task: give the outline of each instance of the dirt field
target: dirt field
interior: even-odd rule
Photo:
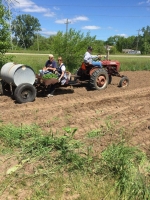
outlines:
[[[80,139],[84,138],[85,134],[92,130],[96,130],[106,123],[107,118],[114,122],[118,122],[117,127],[125,127],[125,129],[132,133],[131,142],[134,145],[140,145],[140,147],[148,153],[150,149],[150,78],[150,71],[145,71],[141,72],[122,72],[121,74],[127,75],[130,81],[128,88],[117,88],[120,78],[113,77],[112,82],[105,90],[99,91],[87,91],[85,87],[65,88],[57,89],[54,96],[49,98],[47,97],[38,96],[34,102],[23,104],[18,104],[9,96],[0,96],[0,120],[6,123],[10,122],[19,125],[37,123],[42,129],[51,130],[55,133],[62,130],[63,127],[68,127],[77,128],[76,137]],[[95,146],[102,150],[109,139],[104,137],[100,144],[97,144],[95,139]]]

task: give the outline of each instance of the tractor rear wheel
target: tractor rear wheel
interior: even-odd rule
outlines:
[[[92,89],[101,90],[106,88],[108,84],[109,80],[108,74],[106,70],[102,68],[97,68],[92,74],[90,78],[90,86]]]
[[[20,103],[33,102],[35,100],[36,94],[36,90],[34,86],[28,83],[25,83],[21,84],[15,89],[14,96],[17,102]]]

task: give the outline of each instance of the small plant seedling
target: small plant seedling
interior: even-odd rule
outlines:
[[[45,79],[56,78],[57,80],[58,76],[57,75],[52,73],[50,73],[43,75],[43,77],[41,78]]]

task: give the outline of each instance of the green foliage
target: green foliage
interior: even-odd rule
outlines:
[[[0,70],[2,66],[8,62],[13,61],[13,58],[15,57],[11,56],[7,56],[4,54],[0,54]]]
[[[87,33],[85,37],[84,34],[79,31],[76,32],[74,29],[71,29],[67,32],[69,33],[63,34],[62,32],[58,32],[57,35],[53,36],[51,39],[52,43],[51,44],[51,48],[54,54],[60,56],[62,56],[65,64],[68,70],[71,71],[75,68],[79,68],[83,60],[83,56],[86,51],[88,46],[91,45],[93,45],[95,41],[95,37],[91,37],[90,34],[91,33]]]
[[[39,46],[40,51],[46,49],[44,50],[48,50],[55,55],[56,55],[56,57],[60,56],[63,57],[63,60],[68,70],[71,71],[75,68],[79,68],[83,60],[83,56],[86,51],[88,46],[93,46],[95,55],[96,54],[100,54],[105,53],[105,49],[102,41],[96,40],[96,36],[92,37],[91,37],[89,31],[84,37],[84,34],[80,31],[76,31],[73,29],[71,29],[67,32],[69,33],[64,34],[64,33],[59,31],[56,35],[44,39],[44,38],[39,36],[38,40]],[[36,39],[30,49],[37,49],[37,39]]]
[[[45,38],[45,37],[40,35],[40,34],[37,33],[37,37],[35,37],[33,43],[30,47],[29,50],[31,50],[36,51],[36,54],[38,50],[39,52],[40,50],[40,54],[43,50],[44,52],[47,51],[48,55],[50,51],[51,53],[51,40],[52,36],[49,38]]]
[[[121,66],[121,71],[132,71],[137,70],[135,71],[144,70],[150,70],[149,56],[148,58],[139,56],[133,58],[133,57],[128,56],[124,57],[118,56],[119,57],[111,55],[110,54],[110,59],[113,60],[117,60],[120,62]],[[44,67],[46,61],[48,56],[48,52],[47,54],[35,55],[27,55],[29,54],[19,55],[19,54],[9,58],[11,58],[11,60],[7,60],[11,62],[13,57],[13,62],[18,63],[18,64],[21,63],[29,66],[33,68],[36,73],[38,73],[39,70]],[[77,64],[73,70],[72,67],[73,66],[68,66],[70,72],[74,74],[79,66]],[[54,57],[56,57],[56,54],[54,54]],[[26,53],[28,52],[27,50]],[[30,54],[30,51],[29,52]]]
[[[110,177],[115,180],[115,189],[118,195],[118,199],[129,199],[127,200],[135,199],[139,200],[144,199],[149,199],[150,197],[149,188],[150,190],[149,185],[145,177],[145,174],[139,171],[139,166],[143,166],[143,162],[146,163],[146,158],[144,154],[138,148],[134,147],[130,147],[126,145],[124,141],[123,141],[118,144],[113,144],[106,149],[102,154],[102,158],[103,166],[104,169],[106,174],[109,174],[109,178]]]
[[[28,48],[32,45],[34,41],[37,36],[36,32],[40,30],[41,30],[40,27],[41,26],[38,19],[33,17],[34,16],[24,14],[16,17],[16,19],[12,21],[12,32],[14,33],[14,37],[13,42],[19,46],[19,47]]]
[[[9,124],[4,125],[1,121],[0,126],[0,145],[1,143],[0,153],[2,156],[1,162],[7,167],[6,176],[2,170],[1,177],[2,177],[0,185],[0,195],[3,199],[6,194],[12,199],[19,197],[20,191],[24,191],[24,198],[29,199],[63,199],[66,195],[72,198],[76,197],[79,199],[96,200],[101,199],[112,200],[148,200],[150,197],[150,190],[149,186],[150,180],[149,175],[150,169],[150,165],[144,153],[137,148],[128,146],[122,139],[120,142],[109,146],[103,151],[101,155],[96,155],[95,151],[93,155],[92,147],[84,140],[84,145],[74,137],[78,129],[64,126],[63,131],[58,137],[51,132],[43,133],[39,127],[35,125],[29,126],[20,125],[19,127]],[[100,132],[104,133],[107,129],[108,133],[112,127],[109,116],[106,123],[106,127],[103,131],[102,127]],[[5,151],[9,148],[12,151]]]
[[[3,138],[4,144],[7,146],[5,147],[10,146],[12,149],[12,147],[16,147],[21,148],[22,143],[25,142],[22,140],[27,140],[29,136],[36,136],[36,130],[39,128],[36,126],[25,126],[21,125],[20,127],[17,127],[11,124],[6,125],[0,124],[0,136],[2,140]]]
[[[1,1],[0,4],[0,54],[3,54],[7,52],[10,46],[10,37],[9,26],[8,22],[9,18],[9,14],[5,7],[1,4]]]
[[[43,79],[47,79],[56,78],[57,80],[58,76],[56,74],[50,73],[46,73],[48,74],[44,74],[42,77]]]
[[[1,125],[0,128],[0,137],[3,142],[3,147],[7,148],[5,147],[14,148],[12,147],[20,148],[22,152],[22,159],[27,159],[23,156],[27,156],[27,158],[42,157],[44,155],[48,153],[52,153],[51,158],[52,161],[53,159],[53,163],[61,165],[66,165],[66,170],[77,169],[82,169],[87,159],[81,156],[79,152],[78,154],[75,150],[80,148],[81,144],[80,142],[76,141],[73,137],[77,129],[64,129],[66,133],[62,136],[58,137],[54,137],[54,135],[52,134],[48,136],[41,135],[40,129],[36,126],[35,125],[31,126],[25,126],[21,125],[21,127],[17,127],[11,124],[7,124],[9,125]],[[55,151],[55,155],[54,157],[52,156]]]

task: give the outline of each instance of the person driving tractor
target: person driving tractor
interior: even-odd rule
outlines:
[[[87,49],[87,51],[84,55],[84,63],[87,64],[93,64],[91,65],[102,67],[102,65],[101,61],[95,61],[92,59],[96,59],[101,58],[101,55],[91,55],[91,53],[93,49],[90,45]]]

